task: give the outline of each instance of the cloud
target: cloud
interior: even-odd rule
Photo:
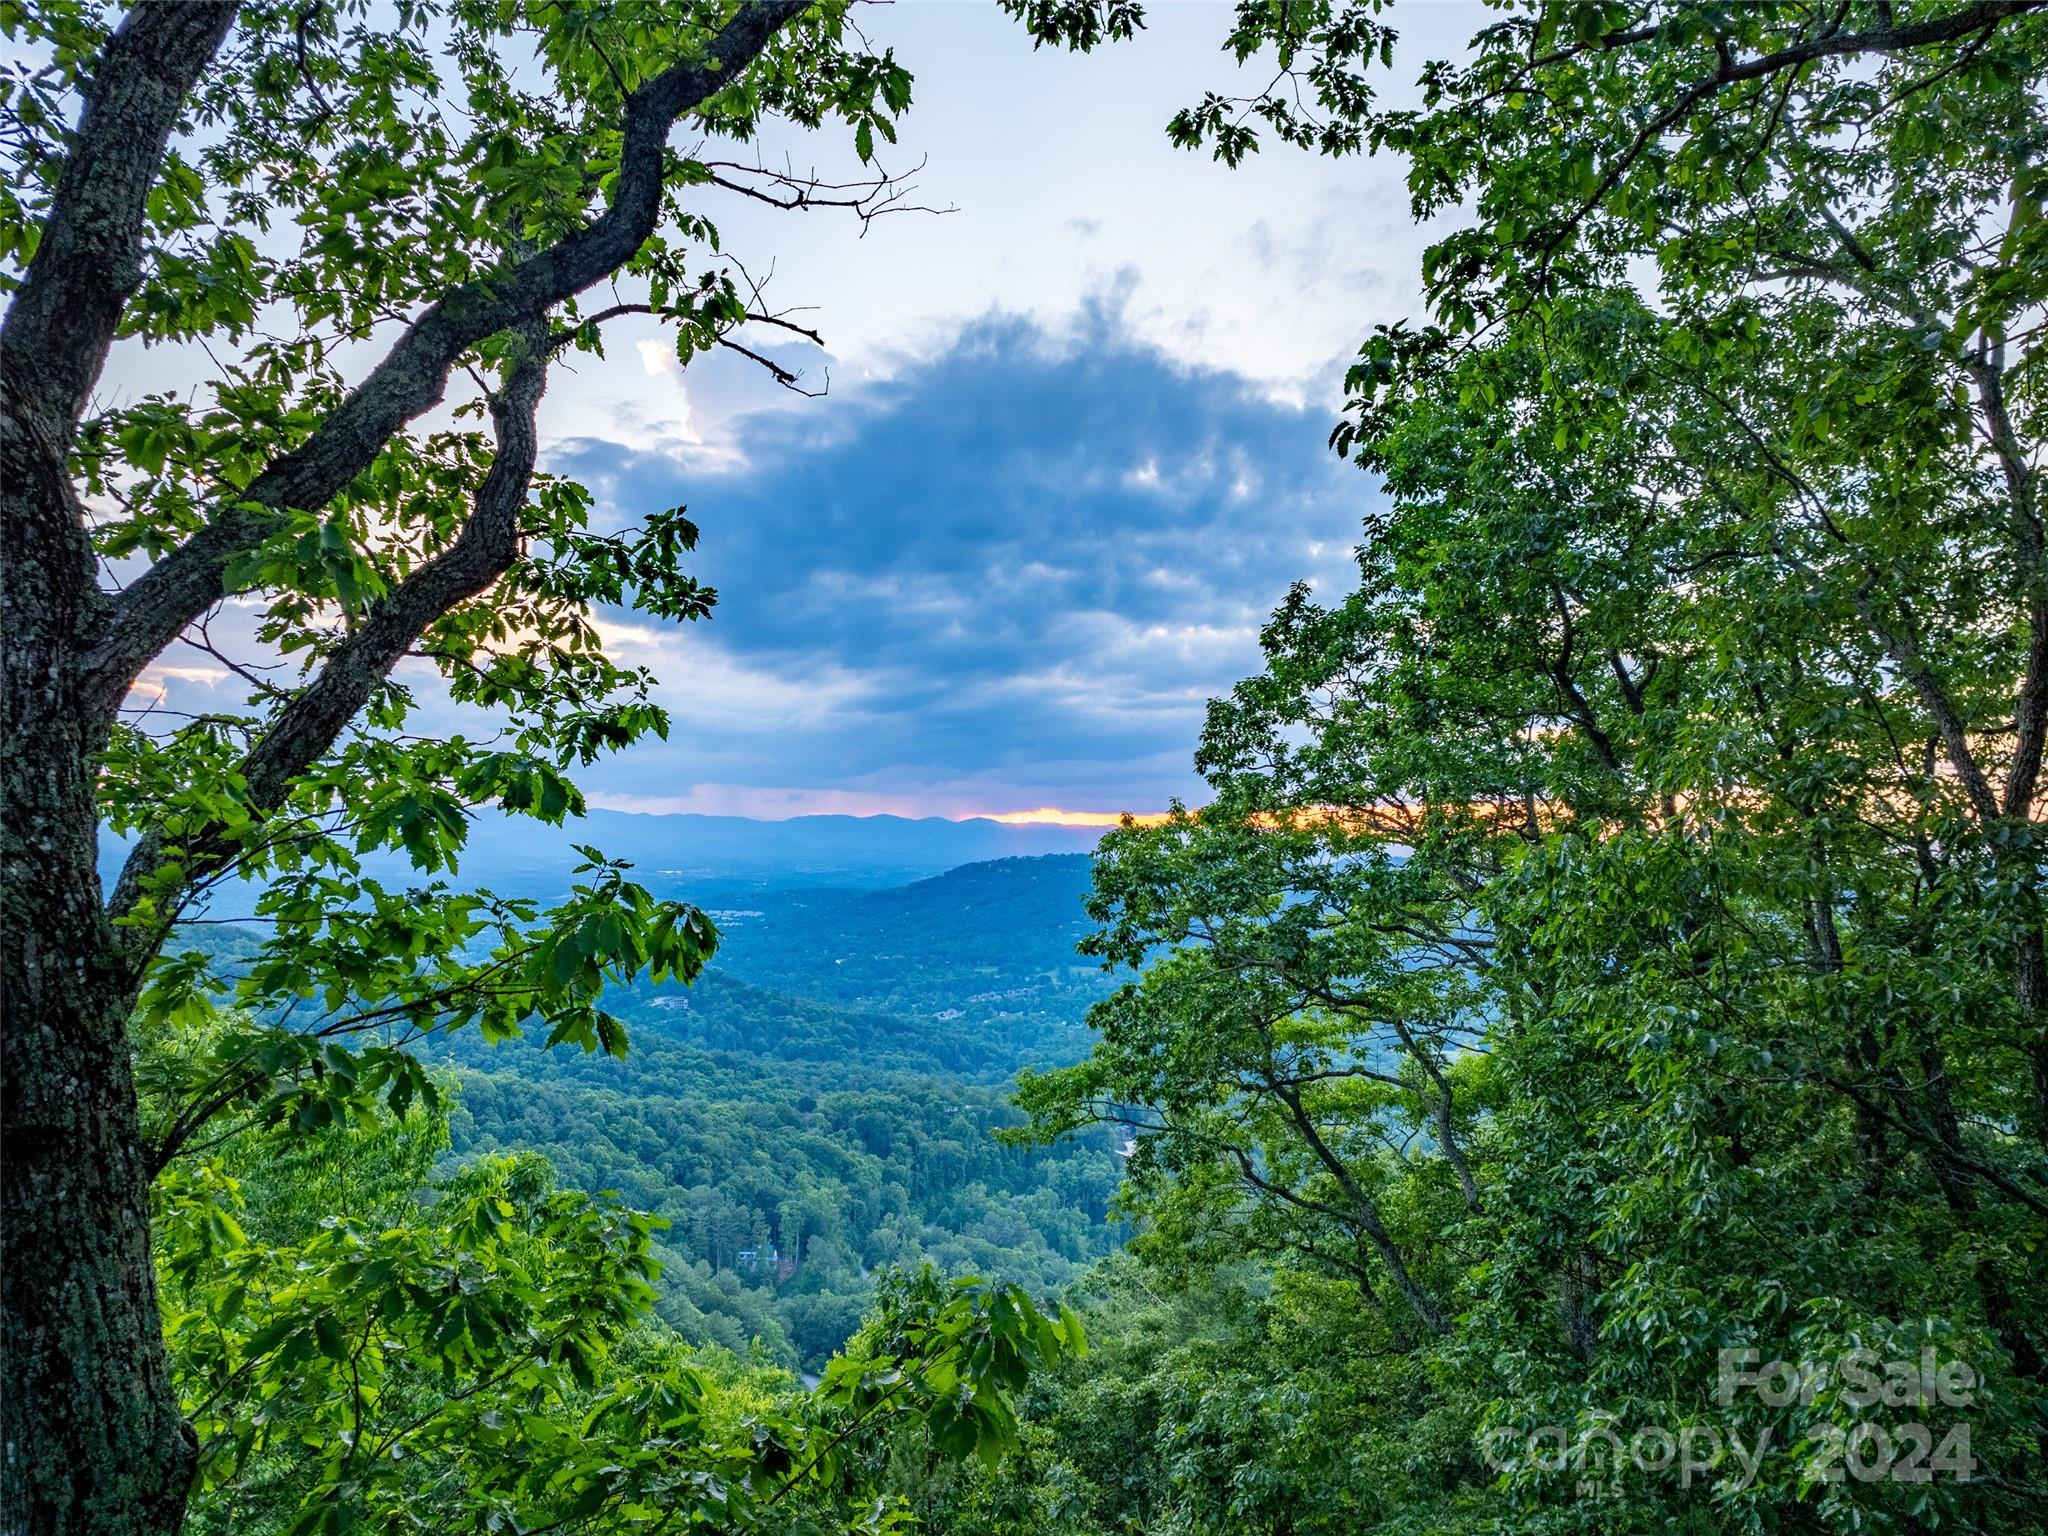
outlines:
[[[847,398],[757,413],[736,424],[734,458],[714,468],[662,441],[638,447],[588,437],[556,447],[549,467],[582,477],[621,524],[645,509],[686,503],[703,531],[695,570],[722,594],[714,620],[683,632],[617,616],[632,659],[655,670],[678,725],[669,744],[637,749],[588,776],[611,804],[746,802],[795,795],[803,806],[883,802],[951,815],[1055,805],[1102,811],[1159,809],[1171,795],[1197,792],[1189,764],[1205,701],[1257,666],[1257,628],[1293,580],[1341,577],[1371,492],[1368,480],[1326,451],[1327,417],[1278,403],[1230,373],[1185,367],[1132,338],[1115,309],[1099,304],[1057,336],[1014,316],[982,319],[936,357]]]

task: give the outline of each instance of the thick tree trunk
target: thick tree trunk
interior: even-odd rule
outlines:
[[[11,867],[6,982],[4,1240],[0,1269],[8,1390],[4,1407],[4,1509],[8,1533],[157,1533],[177,1530],[194,1466],[194,1448],[169,1383],[151,1264],[145,1177],[136,1136],[136,1108],[121,1029],[124,1006],[107,1007],[105,979],[71,963],[75,950],[61,928],[76,904],[63,898],[49,903],[50,920],[31,925],[15,900]]]
[[[56,517],[24,516],[20,498],[70,496],[35,428],[0,400],[0,492],[10,538],[0,554],[0,631],[5,635],[4,698],[0,698],[0,1052],[0,1355],[0,1529],[8,1536],[138,1536],[177,1530],[194,1466],[194,1449],[169,1381],[150,1254],[147,1193],[126,1030],[133,982],[101,908],[93,782],[101,729],[76,697],[68,656],[99,615],[99,598],[81,540]]]
[[[233,0],[134,6],[95,61],[38,251],[0,329],[0,654],[0,1135],[0,1529],[4,1536],[155,1536],[180,1526],[196,1455],[169,1379],[150,1253],[148,1193],[126,1030],[135,977],[103,912],[96,866],[95,770],[125,678],[89,691],[78,661],[105,628],[108,610],[66,466],[66,449],[142,268],[143,209],[183,100],[233,24]]]

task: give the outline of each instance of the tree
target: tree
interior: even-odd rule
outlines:
[[[1136,1138],[1127,1170],[1139,1186],[1181,1192],[1180,1214],[1213,1229],[1224,1248],[1300,1254],[1349,1276],[1370,1305],[1387,1285],[1399,1311],[1395,1334],[1447,1332],[1447,1313],[1424,1278],[1410,1227],[1438,1233],[1459,1205],[1477,1215],[1482,1201],[1465,1147],[1470,1114],[1454,1084],[1460,1051],[1486,1036],[1485,997],[1471,973],[1492,942],[1470,926],[1470,895],[1418,861],[1396,861],[1369,838],[1352,843],[1316,819],[1281,825],[1203,824],[1179,819],[1160,832],[1113,835],[1099,861],[1091,909],[1108,925],[1085,946],[1112,965],[1154,965],[1090,1015],[1101,1039],[1088,1062],[1021,1082],[1019,1104],[1038,1116],[1041,1133],[1096,1121],[1122,1126]],[[1429,1215],[1389,1216],[1375,1154],[1426,1127],[1442,1160],[1448,1201]]]
[[[2038,1466],[2044,1165],[2028,1128],[2028,1043],[1993,932],[2005,891],[1944,784],[1899,747],[1912,696],[1858,660],[1850,605],[1815,605],[1771,567],[1728,558],[1744,541],[1713,505],[1680,499],[1684,464],[1739,461],[1749,439],[1705,430],[1689,396],[1666,398],[1639,369],[1669,325],[1627,294],[1549,314],[1545,329],[1472,350],[1392,412],[1380,438],[1394,503],[1362,553],[1362,590],[1328,609],[1299,592],[1268,628],[1269,670],[1214,707],[1202,750],[1218,799],[1198,815],[1113,836],[1097,873],[1102,952],[1148,968],[1096,1015],[1101,1038],[1089,1062],[1025,1085],[1044,1131],[1101,1118],[1135,1127],[1132,1187],[1163,1273],[1215,1270],[1254,1250],[1287,1270],[1352,1283],[1365,1305],[1344,1336],[1409,1358],[1419,1385],[1391,1419],[1460,1424],[1467,1447],[1704,1421],[1786,1449],[1739,1502],[1771,1519],[1803,1505],[1801,1452],[1863,1421],[1837,1390],[1776,1416],[1713,1400],[1720,1350],[1825,1363],[1863,1345],[1907,1359],[1925,1342],[1981,1371],[1988,1390],[1968,1415],[1984,1481],[1937,1480],[1930,1496],[1956,1519],[2010,1524]],[[1505,1470],[1530,1530],[1676,1521],[1685,1499],[1639,1478],[1594,1503],[1575,1497],[1578,1470],[1526,1455],[1494,1468],[1470,1457],[1465,1477]],[[1921,1490],[1880,1483],[1829,1491],[1813,1516],[1825,1528],[1910,1523]],[[1402,1036],[1436,1045],[1452,1118],[1441,1130],[1427,1062],[1400,1072]],[[1611,399],[1593,433],[1557,429],[1588,420],[1583,398]],[[1750,356],[1739,371],[1766,388],[1770,369]],[[1546,399],[1539,379],[1582,385]]]
[[[908,101],[908,73],[858,40],[837,0],[587,7],[466,0],[391,9],[197,0],[136,6],[110,32],[92,5],[7,6],[4,25],[38,62],[7,81],[9,178],[0,220],[12,302],[0,332],[0,524],[4,524],[4,1083],[4,1500],[10,1524],[39,1531],[167,1531],[178,1525],[195,1458],[166,1370],[148,1236],[150,1181],[222,1114],[317,1127],[376,1097],[398,1113],[435,1091],[404,1045],[471,1022],[496,1037],[537,1022],[555,1039],[622,1050],[623,1033],[597,1003],[607,979],[695,973],[715,938],[701,912],[659,902],[594,853],[573,898],[553,912],[449,887],[468,808],[485,803],[555,822],[581,808],[565,770],[667,725],[642,674],[605,658],[590,610],[624,602],[665,618],[697,618],[713,599],[683,568],[695,531],[678,509],[620,534],[592,530],[587,492],[536,471],[537,413],[557,354],[601,347],[604,320],[640,310],[672,322],[682,358],[779,321],[718,247],[705,207],[714,192],[878,214],[898,191],[886,174],[835,189],[669,145],[679,122],[710,143],[745,145],[767,118],[846,125],[864,162]],[[244,1023],[180,1066],[183,1090],[145,1123],[131,1074],[130,1017],[171,1018],[207,988],[201,964],[157,957],[173,926],[234,878],[259,880],[272,933],[238,989],[252,1020],[295,1007],[291,1024]],[[245,709],[175,722],[133,709],[137,680],[168,651],[197,646],[249,688]],[[112,347],[137,342],[175,351],[205,381],[192,392],[108,405],[93,394]],[[404,734],[423,677],[508,724],[501,742]],[[363,874],[358,854],[381,846],[408,852],[424,883],[396,891]],[[103,894],[95,864],[102,824],[134,839],[118,882]],[[213,636],[223,605],[254,616],[246,646]],[[610,280],[620,300],[591,307],[580,297]]]
[[[2039,221],[2048,31],[2021,6],[1536,5],[1485,29],[1462,62],[1429,66],[1420,110],[1379,108],[1364,73],[1387,36],[1381,14],[1317,6],[1240,9],[1240,44],[1281,51],[1276,94],[1192,108],[1175,131],[1236,160],[1267,132],[1341,153],[1370,146],[1407,153],[1418,213],[1472,212],[1427,258],[1430,324],[1386,328],[1362,349],[1335,441],[1385,484],[1348,597],[1293,593],[1265,631],[1266,668],[1212,707],[1197,759],[1215,794],[1201,812],[1112,835],[1097,868],[1098,952],[1147,969],[1106,1005],[1092,1061],[1026,1089],[1044,1130],[1102,1117],[1139,1125],[1132,1189],[1166,1277],[1262,1245],[1280,1269],[1355,1285],[1369,1310],[1348,1335],[1401,1350],[1433,1391],[1390,1411],[1488,1453],[1444,1468],[1505,1501],[1518,1530],[2037,1528],[2048,1438],[2042,1238],[2048,1231],[2048,1113],[2042,1052],[2044,628],[2038,358],[2048,267]],[[1869,1419],[1841,1380],[1784,1404],[1714,1400],[1720,1350],[1828,1364],[1859,1345],[1903,1359],[1925,1346],[1967,1359],[1987,1386],[1968,1411],[1978,1477],[1826,1482],[1811,1456]],[[1705,1423],[1780,1447],[1752,1481],[1689,1494],[1654,1476],[1583,1486],[1585,1448],[1645,1426]],[[1379,1210],[1395,1252],[1353,1246],[1366,1211],[1347,1179]],[[1421,1277],[1444,1328],[1427,1330],[1399,1272]]]
[[[1337,431],[1339,447],[1370,446],[1384,423],[1378,408],[1425,376],[1430,355],[1543,316],[1572,293],[1625,280],[1632,260],[1648,264],[1701,361],[1749,346],[1829,346],[1858,366],[1804,379],[1798,430],[1756,448],[1782,496],[1806,497],[1800,455],[1820,453],[1835,481],[1798,507],[1831,541],[1819,563],[1800,550],[1812,586],[1837,576],[1883,662],[1908,681],[1982,830],[2032,822],[2048,740],[2048,633],[2030,364],[2044,292],[2039,168],[2042,120],[2025,84],[2039,76],[2042,33],[2031,0],[1946,5],[1740,8],[1653,4],[1537,5],[1479,33],[1467,61],[1429,65],[1421,111],[1380,109],[1363,70],[1392,44],[1389,26],[1362,7],[1243,8],[1234,46],[1278,50],[1283,84],[1245,102],[1212,95],[1174,120],[1173,135],[1233,163],[1258,148],[1257,121],[1286,141],[1344,154],[1367,146],[1404,152],[1419,218],[1471,199],[1477,219],[1430,248],[1423,274],[1436,325],[1386,328],[1363,352],[1350,380],[1356,418]],[[1927,594],[1914,585],[1964,501],[2000,532],[1972,554],[1996,572],[1988,592],[1942,593],[1991,624],[2021,614],[2022,629],[2001,635],[1985,679],[1920,632]],[[2026,895],[2008,915],[2009,981],[2037,1045],[2029,1047],[2036,1133],[2048,1137],[2048,977],[2032,852],[2012,850]],[[1918,547],[1898,551],[1840,516],[1845,493],[1915,530]],[[1946,447],[1873,507],[1857,472],[1898,472],[1931,432]]]

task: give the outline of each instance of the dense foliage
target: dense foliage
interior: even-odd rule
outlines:
[[[1407,151],[1419,214],[1465,204],[1474,218],[1430,253],[1431,326],[1385,330],[1362,353],[1338,442],[1386,485],[1348,597],[1293,593],[1265,631],[1266,670],[1213,706],[1199,754],[1213,804],[1109,839],[1097,871],[1095,953],[1145,971],[1099,1009],[1090,1061],[1025,1085],[1042,1132],[1107,1121],[1138,1136],[1128,1197],[1148,1228],[1100,1327],[1094,1365],[1047,1396],[1036,1521],[993,1529],[1309,1531],[2040,1530],[2048,1493],[2048,973],[2044,973],[2042,748],[2048,736],[2048,575],[2039,502],[2048,28],[2015,6],[1542,6],[1511,12],[1460,62],[1430,69],[1424,110],[1386,113],[1341,85],[1381,25],[1359,14],[1242,8],[1247,39],[1287,47],[1337,129],[1309,134],[1294,95],[1248,114],[1289,136]],[[1230,159],[1251,146],[1220,106],[1181,123]],[[1163,1326],[1178,1366],[1116,1347]]]
[[[189,1525],[199,1531],[589,1530],[900,1529],[906,1512],[869,1474],[867,1440],[913,1418],[957,1455],[997,1456],[1016,1441],[1010,1398],[1029,1368],[1052,1365],[1084,1347],[1077,1323],[1047,1318],[1017,1289],[968,1280],[949,1286],[927,1273],[888,1336],[854,1339],[813,1393],[772,1364],[690,1347],[652,1314],[660,1221],[559,1185],[535,1153],[477,1159],[435,1175],[449,1133],[445,1115],[417,1107],[400,1119],[244,1134],[158,1182],[156,1236],[174,1381],[198,1439],[199,1471]]]
[[[868,1303],[875,1269],[929,1261],[945,1272],[999,1276],[1045,1296],[1058,1293],[1082,1262],[1108,1251],[1118,1230],[1104,1219],[1119,1167],[1104,1135],[1072,1148],[1032,1152],[997,1144],[992,1132],[1018,1122],[1001,1089],[940,1077],[850,1071],[848,1087],[824,1087],[813,1072],[777,1070],[750,1056],[715,1058],[643,1030],[636,1042],[633,1071],[620,1082],[564,1081],[541,1060],[467,1077],[455,1124],[463,1147],[540,1149],[579,1187],[610,1190],[670,1223],[654,1247],[663,1264],[661,1311],[683,1334],[745,1351],[758,1337],[774,1359],[816,1370],[856,1327]]]
[[[811,923],[785,907],[777,943],[733,943],[729,962],[744,973],[804,983],[777,963],[785,952],[828,974],[844,1001],[833,1003],[750,986],[723,970],[708,971],[691,990],[619,989],[607,1003],[632,1026],[634,1047],[625,1059],[565,1058],[526,1046],[453,1048],[467,1069],[456,1124],[459,1147],[540,1149],[578,1187],[611,1190],[671,1223],[655,1244],[664,1264],[661,1310],[686,1335],[744,1350],[759,1337],[773,1357],[815,1370],[859,1323],[877,1270],[929,1261],[946,1273],[979,1273],[1054,1295],[1085,1261],[1107,1252],[1120,1235],[1107,1210],[1122,1167],[1106,1130],[1048,1150],[1002,1145],[994,1134],[1021,1119],[1005,1098],[1020,1062],[1068,1060],[1085,989],[1063,975],[1069,919],[1044,927],[1029,921],[1041,860],[976,866],[906,892],[879,893],[879,899],[804,898],[826,912]],[[834,965],[839,917],[877,905],[894,920]],[[919,920],[926,915],[944,928],[974,922],[976,972],[950,975],[945,939]],[[922,1005],[921,1017],[857,1006],[869,998]],[[982,900],[963,921],[962,887]],[[1022,888],[1025,902],[992,899],[991,893]]]

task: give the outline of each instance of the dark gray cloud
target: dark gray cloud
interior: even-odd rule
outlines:
[[[1054,340],[1022,320],[992,318],[970,327],[945,352],[848,402],[829,400],[743,419],[737,467],[711,471],[662,452],[588,440],[562,445],[551,465],[586,480],[615,517],[685,502],[703,531],[696,570],[722,594],[715,619],[685,640],[648,639],[680,725],[672,746],[635,752],[592,778],[592,787],[618,797],[689,797],[704,783],[802,792],[849,791],[940,812],[1013,809],[1004,798],[1095,808],[1147,808],[1194,787],[1188,765],[1204,701],[1256,664],[1256,628],[1293,579],[1343,580],[1371,485],[1327,451],[1328,414],[1275,404],[1227,373],[1186,369],[1126,337],[1113,314],[1097,311],[1077,330]]]

